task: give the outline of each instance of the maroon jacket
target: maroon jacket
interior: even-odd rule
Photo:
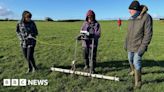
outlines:
[[[101,31],[100,24],[96,21],[92,23],[87,23],[89,22],[85,21],[82,26],[81,29],[81,30],[86,31],[88,31],[88,33],[90,29],[90,25],[93,25],[94,33],[94,44],[96,48],[98,45],[98,40],[100,37]],[[87,47],[91,46],[92,42],[91,40],[83,40],[82,42],[82,46],[85,47]]]

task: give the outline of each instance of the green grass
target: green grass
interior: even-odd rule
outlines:
[[[154,28],[153,38],[147,53],[143,57],[142,66],[143,64],[143,73],[142,77],[143,85],[140,90],[133,90],[133,77],[128,75],[129,65],[127,59],[127,53],[124,51],[123,46],[124,41],[127,29],[127,21],[123,21],[122,30],[118,31],[117,25],[117,21],[101,21],[100,24],[101,24],[102,34],[99,43],[97,59],[98,66],[96,67],[96,71],[101,74],[112,76],[116,76],[120,77],[123,81],[118,82],[107,80],[99,79],[67,74],[56,72],[50,72],[50,67],[53,66],[67,68],[69,69],[72,61],[74,52],[75,38],[79,33],[80,28],[83,22],[36,22],[39,32],[38,40],[35,50],[35,57],[37,65],[40,69],[37,73],[26,74],[27,67],[27,63],[23,56],[19,45],[19,41],[17,37],[15,32],[16,22],[0,22],[0,68],[0,92],[25,92],[25,91],[29,92],[33,91],[38,92],[127,92],[131,91],[142,92],[162,92],[164,89],[164,73],[163,69],[164,65],[164,22],[160,21],[154,21]],[[23,78],[30,79],[48,79],[49,85],[47,86],[37,86],[15,87],[6,87],[2,86],[3,79],[8,79],[6,78],[15,79]],[[78,43],[77,60],[78,58],[77,66],[77,70],[83,70],[83,66],[82,51],[80,42]],[[56,44],[59,44],[63,46],[57,46]]]

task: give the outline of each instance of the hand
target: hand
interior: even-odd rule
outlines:
[[[124,47],[124,50],[127,51],[127,48]]]

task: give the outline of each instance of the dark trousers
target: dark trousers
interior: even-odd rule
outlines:
[[[86,66],[90,66],[91,63],[89,59],[90,59],[92,50],[90,47],[85,47],[84,46],[83,51],[84,62]],[[96,59],[97,51],[97,47],[94,47],[93,54],[93,59],[92,57],[93,63],[93,68],[97,67],[96,66]]]
[[[29,71],[30,70],[34,69],[32,68],[36,69],[37,68],[35,63],[34,56],[34,48],[36,47],[28,47],[26,48],[22,48],[23,53],[25,57],[28,62]]]

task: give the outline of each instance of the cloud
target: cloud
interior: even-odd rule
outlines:
[[[14,16],[14,12],[7,8],[2,6],[0,6],[0,16],[3,17],[10,17]]]
[[[158,18],[160,16],[157,14],[152,14],[153,19],[154,18]]]
[[[152,13],[154,14],[151,14],[153,18],[161,18],[164,17],[158,14]]]
[[[8,8],[4,7],[6,6],[1,4],[0,7],[0,19],[6,19],[4,18],[14,19],[18,19],[19,17],[17,14]]]

